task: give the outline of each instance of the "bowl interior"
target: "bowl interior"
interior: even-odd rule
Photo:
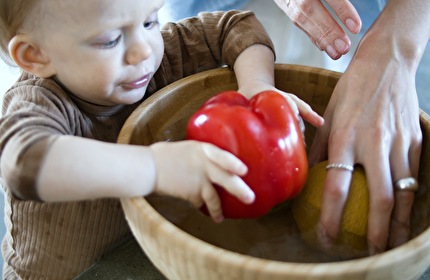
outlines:
[[[208,243],[227,250],[255,257],[286,262],[329,262],[341,260],[318,253],[301,242],[291,216],[288,203],[284,206],[259,219],[239,220],[227,220],[220,224],[215,224],[207,217],[187,203],[174,198],[155,196],[151,196],[146,198],[153,208],[167,220],[189,234]],[[176,141],[185,139],[185,128],[188,120],[195,111],[210,97],[224,90],[237,90],[236,80],[233,72],[228,69],[224,68],[204,72],[185,78],[162,89],[150,97],[135,110],[122,129],[118,142],[139,145],[148,145],[158,141]],[[308,103],[319,113],[323,114],[340,74],[322,69],[293,65],[276,65],[276,85],[279,89],[295,94]],[[430,196],[426,191],[430,183],[430,168],[429,164],[430,149],[428,145],[430,134],[430,119],[423,111],[420,116],[424,139],[419,176],[420,188],[417,194],[412,217],[412,235],[416,237],[426,231],[430,222]],[[314,139],[315,128],[306,123],[305,138],[308,148]]]

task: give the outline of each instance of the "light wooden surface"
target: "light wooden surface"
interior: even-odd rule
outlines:
[[[424,191],[429,188],[430,178],[429,166],[430,146],[430,120],[428,115],[421,113],[421,121],[424,134],[423,158],[421,162],[419,178],[420,187],[414,208],[414,225],[413,229],[414,239],[400,247],[375,256],[354,260],[329,263],[310,264],[275,261],[239,254],[210,244],[197,238],[175,226],[154,209],[145,198],[123,199],[122,204],[132,230],[140,245],[157,268],[170,279],[286,279],[360,279],[415,279],[425,272],[430,263],[430,231],[428,227],[430,219],[430,196]],[[126,123],[119,137],[118,142],[145,145],[158,141],[171,141],[183,139],[186,123],[189,117],[209,96],[226,89],[235,89],[235,77],[228,69],[208,71],[182,80],[167,87],[155,94],[139,107]],[[325,70],[293,65],[276,65],[276,83],[279,88],[296,94],[311,105],[315,110],[322,114],[340,74]],[[306,138],[309,144],[313,138],[315,129],[307,125]]]

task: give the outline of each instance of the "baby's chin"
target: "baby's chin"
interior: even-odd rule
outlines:
[[[120,92],[115,94],[116,98],[115,98],[111,101],[113,101],[118,105],[131,105],[135,103],[143,100],[145,96],[147,87],[141,88],[128,90],[124,90],[124,89]]]

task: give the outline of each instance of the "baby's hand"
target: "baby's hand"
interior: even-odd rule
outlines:
[[[324,123],[324,119],[316,112],[305,102],[293,94],[284,92],[267,83],[256,81],[252,84],[247,83],[246,87],[242,87],[237,90],[248,98],[250,98],[254,95],[258,93],[266,90],[270,90],[275,91],[284,96],[288,102],[291,108],[295,114],[300,125],[302,132],[304,131],[304,126],[302,118],[311,124],[316,127],[321,127]]]
[[[311,124],[316,127],[321,127],[324,123],[324,119],[316,112],[310,107],[310,105],[305,102],[298,97],[296,95],[277,90],[277,91],[285,97],[296,114]]]
[[[215,183],[243,202],[250,205],[255,199],[255,194],[240,177],[247,173],[247,168],[244,163],[232,154],[217,147],[211,144],[194,141],[181,141],[179,142],[160,142],[149,146],[153,152],[157,175],[154,189],[154,193],[169,195],[181,198],[190,201],[194,206],[198,208],[205,204],[211,217],[216,222],[222,222],[223,216],[220,199],[213,185]]]

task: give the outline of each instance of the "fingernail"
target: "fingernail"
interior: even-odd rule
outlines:
[[[373,243],[368,240],[368,246],[369,254],[370,256],[375,255],[384,251],[383,249],[379,248],[379,247],[374,245]]]
[[[354,20],[350,19],[347,19],[345,23],[345,24],[349,31],[350,31],[355,34],[359,32],[360,28],[359,24],[357,24]]]
[[[216,223],[220,223],[224,220],[224,216],[220,215],[220,216],[214,218],[214,222]]]
[[[332,246],[333,242],[333,240],[328,234],[326,230],[320,225],[319,224],[317,232],[320,243],[324,248],[328,249]]]
[[[254,202],[255,198],[255,193],[251,191],[249,191],[244,195],[243,199],[245,203],[250,204]]]
[[[333,59],[338,59],[340,55],[332,45],[327,45],[326,49],[326,53]]]
[[[246,175],[246,174],[248,171],[248,169],[246,165],[245,164],[241,164],[241,166],[239,168],[239,172],[241,176]]]
[[[234,165],[234,173],[240,176],[242,176],[246,175],[248,169],[247,166],[241,161],[239,159],[237,163],[235,167]]]
[[[391,248],[394,248],[399,246],[407,242],[410,238],[410,234],[409,229],[405,229],[405,230],[397,232],[397,234],[390,240],[390,244]]]
[[[336,39],[334,42],[335,47],[337,50],[339,52],[343,54],[344,53],[347,51],[348,45],[347,43],[340,39]]]
[[[400,237],[395,238],[391,243],[390,246],[393,248],[397,247],[403,244],[407,241],[407,239]]]

